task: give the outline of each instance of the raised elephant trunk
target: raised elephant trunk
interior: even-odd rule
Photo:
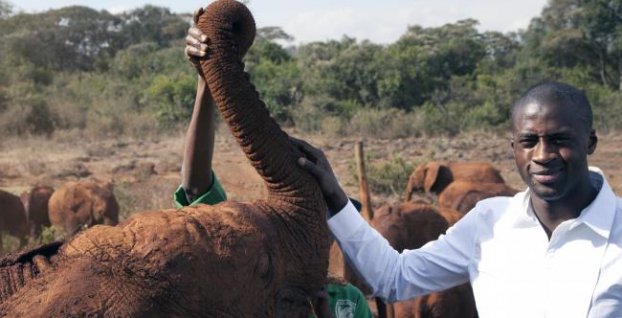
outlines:
[[[218,1],[211,4],[198,21],[198,26],[210,39],[210,57],[201,62],[201,71],[205,78],[211,93],[222,115],[250,161],[260,174],[267,186],[270,198],[287,201],[303,208],[316,209],[322,198],[312,177],[296,165],[296,159],[302,156],[302,153],[292,146],[286,133],[282,131],[271,117],[245,72],[241,57],[248,49],[255,35],[255,24],[251,14],[243,5],[236,1]]]
[[[254,19],[246,7],[238,1],[230,0],[222,0],[211,3],[199,18],[198,26],[209,39],[209,57],[201,61],[200,72],[204,77],[215,102],[223,118],[250,161],[262,178],[268,189],[267,205],[272,209],[264,212],[272,216],[273,221],[288,225],[276,227],[278,231],[283,230],[280,236],[289,236],[293,233],[301,237],[297,240],[283,240],[295,257],[308,257],[308,251],[326,250],[326,258],[322,257],[327,261],[327,248],[324,237],[317,237],[318,233],[327,233],[325,221],[325,202],[315,179],[295,163],[303,155],[290,141],[288,136],[271,117],[244,69],[242,58],[253,42],[256,32]]]

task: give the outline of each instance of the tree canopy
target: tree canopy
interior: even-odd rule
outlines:
[[[346,36],[340,39],[292,45],[293,37],[276,25],[259,28],[255,42],[245,57],[246,68],[261,97],[279,122],[305,130],[386,134],[377,123],[389,122],[399,137],[401,131],[418,134],[449,134],[471,129],[496,129],[508,126],[508,110],[514,99],[526,88],[542,80],[551,79],[568,82],[586,90],[594,105],[596,126],[608,130],[622,127],[622,0],[550,0],[539,16],[533,18],[527,29],[509,33],[479,31],[477,20],[467,19],[435,27],[424,27],[413,22],[395,42],[383,45]],[[15,12],[10,2],[0,0],[0,129],[6,134],[50,134],[59,129],[93,129],[105,133],[140,133],[146,130],[165,130],[186,123],[192,108],[196,74],[183,55],[183,39],[191,22],[191,14],[174,14],[167,8],[150,5],[117,14],[81,6],[72,6],[35,13]]]

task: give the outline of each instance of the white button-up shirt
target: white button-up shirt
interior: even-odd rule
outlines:
[[[511,197],[498,197],[480,201],[475,208],[435,241],[430,242],[419,249],[396,252],[381,235],[368,225],[351,203],[329,220],[329,226],[344,252],[377,295],[391,301],[405,300],[420,295],[442,290],[471,281],[479,315],[483,318],[518,317],[522,318],[543,317],[567,318],[572,317],[606,318],[622,317],[622,199],[617,198],[600,172],[593,168],[592,180],[600,190],[595,200],[583,210],[578,218],[564,221],[553,232],[550,241],[530,207],[528,190]]]

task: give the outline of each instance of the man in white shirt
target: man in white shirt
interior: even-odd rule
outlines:
[[[592,110],[584,92],[569,85],[546,81],[531,88],[512,106],[512,147],[518,171],[528,188],[513,197],[499,197],[483,200],[442,236],[419,249],[398,253],[373,229],[360,216],[341,188],[322,152],[305,143],[299,145],[308,158],[299,158],[299,164],[318,179],[331,213],[327,224],[355,267],[377,295],[389,301],[398,301],[445,289],[470,281],[473,287],[479,316],[483,318],[514,317],[622,317],[622,199],[616,197],[603,175],[597,168],[588,168],[587,157],[596,149],[597,137],[592,127]]]

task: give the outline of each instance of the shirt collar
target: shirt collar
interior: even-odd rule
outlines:
[[[576,228],[579,224],[584,224],[593,231],[608,240],[615,215],[617,199],[613,191],[607,182],[601,170],[595,167],[590,167],[590,176],[593,184],[599,191],[597,197],[586,207],[582,211],[580,215],[577,219],[567,221],[573,223],[569,226],[569,230]],[[513,210],[518,212],[514,225],[516,227],[525,227],[540,226],[536,216],[530,206],[530,192],[527,188],[525,191],[519,193],[512,198],[511,206]]]
[[[570,225],[569,230],[572,230],[580,224],[584,224],[598,234],[607,239],[609,238],[610,233],[615,214],[617,201],[614,192],[608,184],[601,170],[595,167],[590,167],[590,175],[593,184],[599,191],[597,197],[585,208],[583,210],[578,218]]]

